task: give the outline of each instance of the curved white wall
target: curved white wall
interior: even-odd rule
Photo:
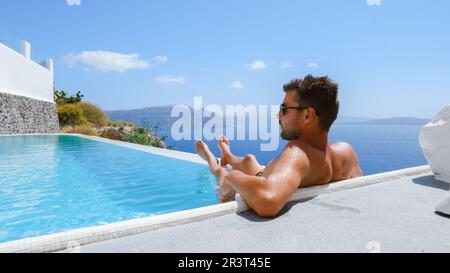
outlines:
[[[0,92],[23,96],[45,101],[53,102],[53,65],[51,59],[47,63],[47,68],[44,67],[30,59],[30,45],[26,42],[22,42],[22,49],[24,55],[17,52],[0,43]]]

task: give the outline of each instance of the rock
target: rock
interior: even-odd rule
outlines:
[[[419,138],[419,141],[425,157],[427,160],[437,180],[439,180],[450,183],[450,109],[450,105],[439,112],[433,120],[422,128]]]
[[[152,144],[152,146],[160,148],[166,149],[166,145],[165,144],[158,136],[151,134],[147,134],[147,135],[150,140]]]
[[[450,193],[448,193],[446,197],[439,202],[435,209],[435,211],[448,215],[450,215]]]
[[[106,126],[108,127],[103,127],[97,130],[100,137],[102,137],[114,140],[125,141],[132,130],[132,129],[127,128],[123,127],[116,127]]]
[[[450,105],[439,112],[433,120],[422,128],[419,138],[419,141],[425,156],[437,180],[439,180],[450,183],[450,141],[448,141],[450,134]],[[450,215],[450,192],[436,206],[435,211],[448,215]]]

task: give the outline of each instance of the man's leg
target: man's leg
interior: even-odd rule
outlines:
[[[225,166],[228,164],[232,166],[234,170],[238,170],[248,175],[255,175],[259,172],[263,170],[263,168],[258,162],[254,155],[250,154],[244,157],[237,157],[231,153],[230,147],[228,139],[224,135],[219,139],[218,146],[222,153],[221,160],[221,166]]]
[[[211,173],[215,175],[218,181],[221,188],[220,197],[220,202],[223,203],[235,200],[236,193],[232,187],[226,183],[224,183],[225,177],[227,175],[228,171],[224,168],[219,165],[216,158],[209,149],[207,145],[202,141],[200,140],[196,142],[195,147],[199,156],[204,159],[208,163],[209,167]]]

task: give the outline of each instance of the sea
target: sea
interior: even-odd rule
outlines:
[[[419,136],[422,126],[416,125],[397,125],[365,124],[356,123],[358,124],[334,124],[330,131],[329,138],[330,144],[343,141],[352,145],[357,153],[364,175],[368,175],[417,166],[426,165],[427,163],[419,144]],[[277,149],[272,151],[262,151],[261,144],[268,141],[254,140],[234,140],[230,141],[231,150],[235,155],[242,156],[253,153],[262,165],[266,165],[274,158],[279,155],[286,143],[280,138],[279,144]],[[166,145],[175,150],[187,152],[195,152],[195,140],[175,140],[171,135],[170,131],[155,132],[160,136],[167,136]],[[217,140],[204,140],[209,146],[212,152],[218,157],[220,157],[220,152],[217,146]]]

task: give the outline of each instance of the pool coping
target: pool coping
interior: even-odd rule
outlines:
[[[11,252],[18,253],[53,252],[75,248],[84,245],[127,236],[200,221],[225,215],[244,212],[250,209],[238,194],[236,201],[166,214],[135,219],[98,226],[83,228],[36,237],[7,242],[0,244],[0,253]],[[334,183],[326,185],[300,189],[289,199],[289,202],[302,201],[323,194],[361,187],[393,180],[398,178],[426,173],[432,171],[428,165],[427,165],[366,176]],[[74,134],[36,134],[39,135],[71,135],[104,142],[145,152],[193,162],[205,165],[207,164],[198,155],[190,153],[169,150],[145,146],[106,139],[97,137]],[[8,136],[23,136],[21,135],[5,135]]]

